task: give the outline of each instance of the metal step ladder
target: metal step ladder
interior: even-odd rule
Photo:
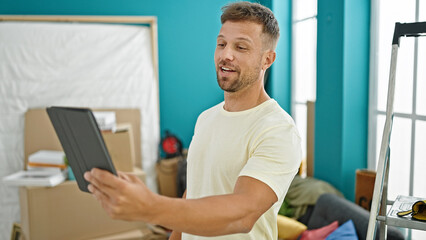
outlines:
[[[390,160],[390,146],[389,148],[393,119],[393,110],[395,87],[395,80],[399,42],[401,37],[413,37],[426,36],[426,22],[416,22],[414,23],[396,23],[392,44],[391,62],[387,98],[386,115],[386,119],[382,138],[373,196],[368,227],[367,240],[373,240],[376,235],[376,230],[380,231],[379,235],[380,239],[386,239],[387,225],[392,226],[422,230],[426,230],[426,222],[422,222],[403,217],[399,217],[395,214],[399,211],[411,209],[411,205],[415,202],[419,200],[419,198],[408,196],[398,196],[394,202],[387,199],[387,194]],[[388,205],[391,206],[390,211],[388,211]]]

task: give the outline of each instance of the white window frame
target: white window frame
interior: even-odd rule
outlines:
[[[295,121],[298,121],[299,116],[296,112],[296,107],[299,106],[303,106],[306,108],[308,107],[306,101],[298,101],[295,96],[295,94],[291,94],[291,114]],[[296,93],[296,87],[297,85],[295,83],[297,80],[295,72],[296,72],[295,65],[295,51],[294,47],[292,47],[291,56],[292,64],[291,69],[292,73],[291,80],[291,91],[292,93]],[[294,29],[296,24],[314,19],[317,19],[318,13],[314,15],[299,19],[294,19],[294,17],[292,17],[292,43],[296,42],[295,41]],[[305,147],[307,144],[307,138],[306,136],[302,136],[303,141],[302,143]],[[295,6],[294,2],[298,0],[293,0],[292,9],[293,13],[295,10]],[[308,154],[309,153],[305,152],[303,158],[306,159]],[[307,128],[307,124],[303,126],[297,126],[300,127],[298,128],[303,127]],[[309,99],[309,101],[315,101],[315,99]],[[303,120],[307,123],[307,119]],[[307,147],[306,146],[306,151],[308,151]],[[305,129],[305,132],[307,132],[307,129]],[[302,173],[303,176],[306,173]],[[313,67],[316,69],[316,66]],[[315,76],[315,80],[316,82],[316,78]],[[303,170],[306,171],[306,169]],[[316,57],[316,52],[315,54]],[[316,83],[315,86],[316,88]],[[316,51],[316,47],[315,50]]]
[[[370,70],[369,79],[370,77],[369,86],[369,120],[368,143],[368,168],[374,170],[376,169],[376,163],[379,159],[376,159],[377,150],[377,137],[381,138],[381,136],[377,136],[377,116],[381,115],[385,116],[387,112],[378,110],[377,103],[378,105],[377,97],[378,81],[377,83],[378,73],[378,58],[377,54],[378,50],[378,30],[379,24],[378,17],[380,5],[380,0],[372,0],[371,13],[370,59]],[[416,114],[416,103],[417,93],[416,89],[417,83],[418,48],[418,41],[415,37],[414,54],[413,87],[413,97],[412,114],[401,113],[394,111],[394,116],[413,120],[411,136],[412,144],[410,158],[411,163],[410,178],[410,194],[412,194],[413,173],[415,133],[415,120],[422,120],[426,121],[426,116]],[[419,0],[416,0],[416,21],[419,21]],[[389,52],[391,49],[391,43],[389,43]]]
[[[382,136],[377,136],[377,132],[378,128],[377,123],[378,116],[386,116],[386,111],[378,110],[378,84],[379,58],[378,54],[379,34],[379,17],[381,7],[383,7],[380,3],[386,4],[386,0],[371,0],[371,7],[370,44],[370,53],[369,96],[369,109],[368,142],[368,168],[371,170],[377,170],[376,166],[378,161],[376,152],[380,150],[377,147],[377,139],[381,139]],[[403,113],[394,111],[394,116],[400,118],[411,120],[411,146],[409,159],[410,159],[409,185],[408,192],[410,196],[413,196],[414,188],[414,175],[415,157],[416,135],[416,121],[421,120],[426,122],[426,116],[417,114],[416,110],[417,96],[417,84],[418,80],[417,76],[418,58],[418,38],[414,38],[413,84],[412,107],[412,114]],[[416,0],[416,6],[415,21],[418,22],[420,18],[420,1]],[[412,234],[411,230],[407,230],[407,239],[412,239]],[[389,52],[391,49],[391,43],[389,43]]]

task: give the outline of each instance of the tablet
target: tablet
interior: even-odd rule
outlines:
[[[93,168],[97,168],[109,171],[115,175],[117,174],[102,136],[94,116],[91,110],[86,108],[54,107],[49,107],[46,110],[62,146],[71,168],[75,176],[80,191],[89,192],[87,188],[89,182],[86,181],[83,176],[86,171],[89,171]]]

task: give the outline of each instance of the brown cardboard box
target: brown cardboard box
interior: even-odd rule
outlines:
[[[134,166],[139,167],[137,168],[142,168],[141,143],[141,115],[139,109],[92,109],[95,111],[114,111],[116,114],[116,118],[117,124],[128,123],[132,126],[134,147],[135,155],[135,161]]]
[[[364,169],[360,169],[356,171],[355,198],[355,203],[367,210],[370,211],[371,207],[372,200],[374,188],[376,173],[375,171],[372,171]]]
[[[141,229],[139,229],[125,232],[121,233],[104,236],[89,240],[167,240],[169,234],[163,229],[158,227],[152,226]]]
[[[130,124],[121,124],[117,126],[116,132],[102,132],[103,137],[112,161],[116,169],[120,171],[129,172],[133,171],[133,167],[135,162],[135,155],[132,128]]]
[[[46,240],[69,239],[86,239],[138,229],[144,228],[146,224],[139,222],[129,222],[117,220],[113,220],[108,216],[94,197],[89,194],[80,191],[75,181],[67,181],[55,187],[22,187],[19,189],[21,214],[21,224],[23,236],[27,240],[36,240],[41,239]],[[133,173],[143,180],[145,179],[145,173],[140,169],[136,169]]]
[[[27,164],[28,156],[33,153],[39,150],[57,150],[62,151],[62,148],[46,112],[45,109],[29,109],[25,115],[25,135],[24,139],[25,167]],[[141,146],[140,125],[140,111],[137,109],[100,109],[103,111],[116,111],[116,120],[118,124],[125,123],[130,123],[133,133],[134,151],[135,161],[134,165],[141,168]]]
[[[158,162],[156,166],[156,171],[158,180],[159,192],[162,196],[163,195],[170,197],[177,197],[177,181],[178,163],[181,158],[182,157],[174,157],[176,158],[167,159],[163,159]]]
[[[145,228],[143,229],[141,229],[123,232],[124,233],[113,234],[95,238],[91,238],[87,240],[124,240],[122,239],[129,240],[144,240],[144,239],[147,235],[151,233],[151,232],[149,229]]]

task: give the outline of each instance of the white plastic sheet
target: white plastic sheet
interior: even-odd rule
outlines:
[[[39,22],[1,22],[0,27],[0,178],[23,169],[24,157],[23,149],[24,129],[24,113],[31,108],[42,108],[53,105],[98,108],[139,108],[141,113],[142,165],[147,174],[147,185],[152,189],[156,189],[154,169],[158,151],[159,133],[159,119],[158,92],[152,58],[150,31],[148,27],[112,24],[47,23]],[[19,198],[17,188],[8,187],[0,183],[0,239],[9,239],[13,222],[19,221]]]

